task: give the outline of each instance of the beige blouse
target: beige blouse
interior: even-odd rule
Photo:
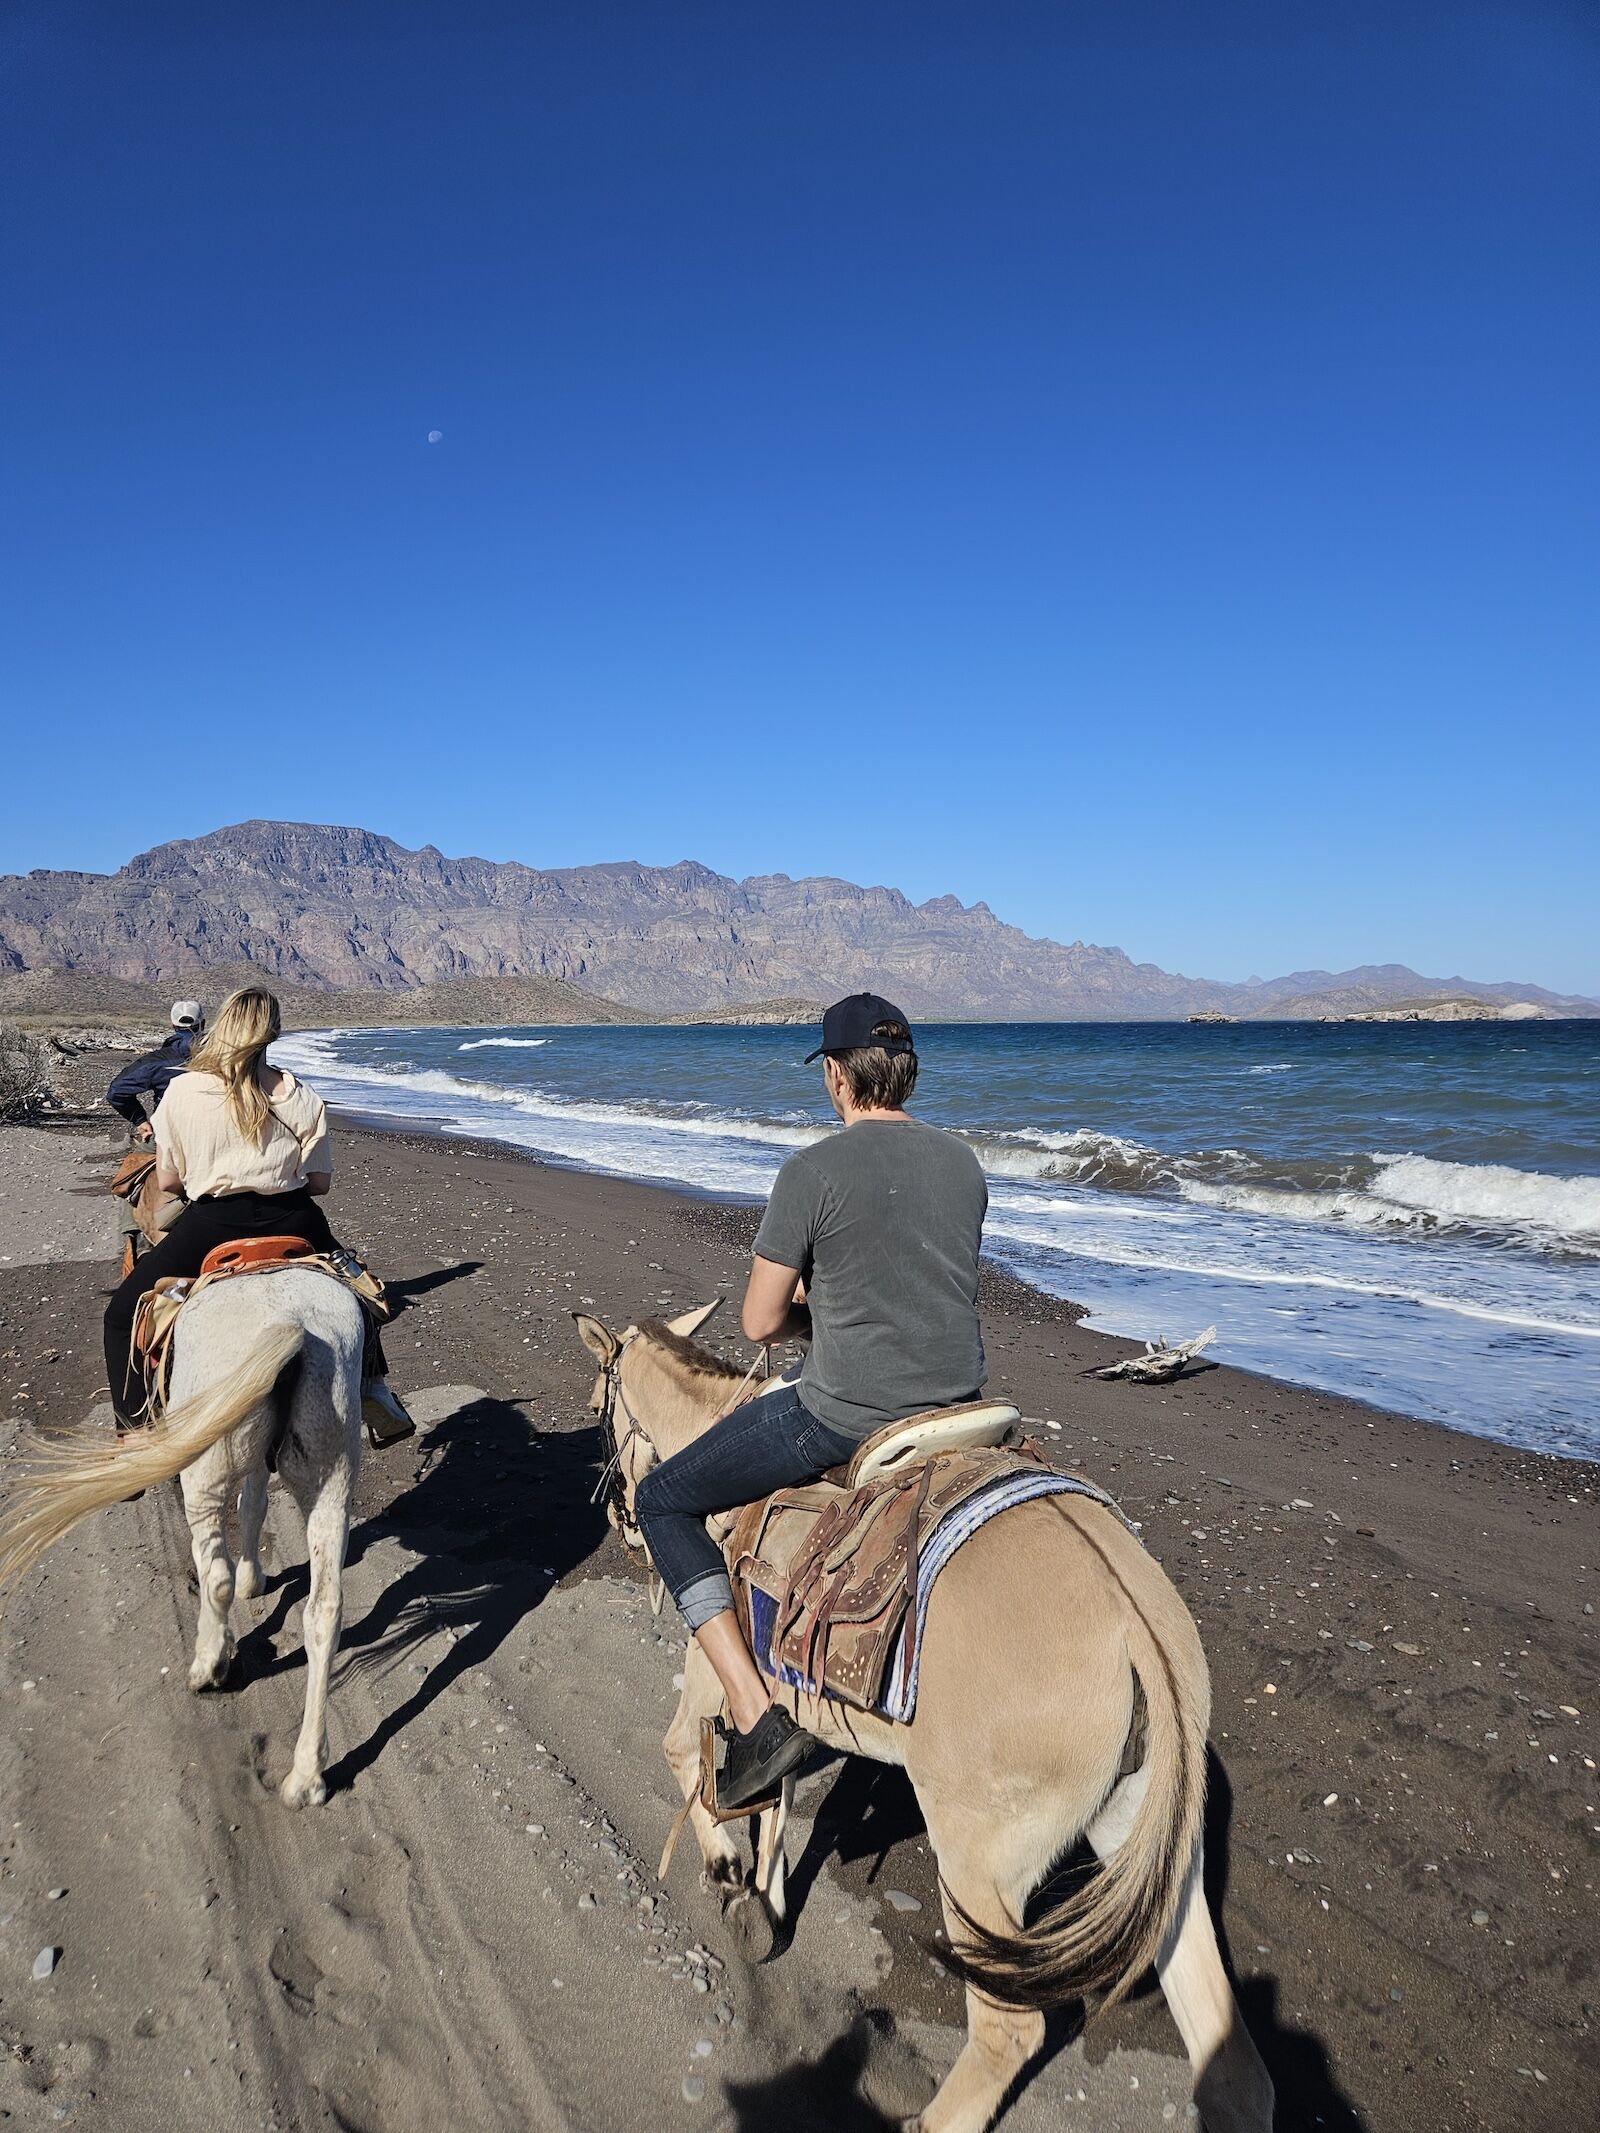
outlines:
[[[310,1173],[332,1173],[332,1158],[324,1103],[315,1093],[281,1068],[262,1145],[258,1147],[241,1133],[227,1107],[224,1084],[213,1074],[188,1070],[171,1082],[152,1118],[156,1145],[170,1166],[178,1172],[190,1200],[249,1192],[279,1194],[303,1187]]]

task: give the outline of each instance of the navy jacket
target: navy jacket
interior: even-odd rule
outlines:
[[[196,1032],[188,1029],[175,1029],[167,1041],[156,1051],[143,1056],[120,1071],[113,1080],[107,1092],[107,1102],[133,1127],[142,1124],[147,1114],[139,1101],[140,1095],[151,1094],[158,1103],[171,1081],[184,1072],[196,1038]]]

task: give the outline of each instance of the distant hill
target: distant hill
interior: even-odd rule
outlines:
[[[1526,984],[1427,979],[1398,964],[1335,974],[1311,970],[1239,986],[1172,974],[1109,947],[1031,938],[990,911],[946,895],[915,905],[895,888],[772,874],[734,881],[690,860],[664,869],[625,862],[552,870],[409,850],[367,829],[255,821],[145,851],[112,876],[44,870],[0,879],[0,973],[95,974],[127,985],[216,989],[243,968],[284,988],[374,996],[373,1020],[413,1018],[423,988],[520,980],[558,985],[582,995],[585,1019],[768,1012],[866,987],[888,991],[912,1016],[991,1020],[1173,1018],[1208,1008],[1243,1017],[1305,1011],[1315,995],[1363,991],[1365,1005],[1444,994],[1533,1001],[1561,1012],[1600,1013],[1600,1002],[1572,1000]],[[576,1008],[563,991],[548,1000]]]
[[[1457,987],[1398,997],[1371,986],[1345,986],[1285,1000],[1253,1019],[1302,1020],[1424,1019],[1429,1020],[1537,1020],[1565,1014],[1597,1012],[1593,1005],[1554,1007],[1548,1005],[1549,995],[1530,998],[1532,987],[1521,993],[1508,986],[1466,993]]]

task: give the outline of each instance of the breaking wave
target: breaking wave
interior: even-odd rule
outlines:
[[[551,1041],[547,1038],[526,1039],[500,1036],[491,1036],[462,1043],[456,1048],[461,1052],[468,1052],[486,1048],[499,1048],[520,1050],[541,1048]]]
[[[1366,1177],[1334,1189],[1295,1189],[1264,1181],[1213,1181],[1190,1175],[1177,1179],[1179,1195],[1192,1203],[1243,1214],[1315,1223],[1335,1223],[1424,1233],[1469,1233],[1587,1256],[1600,1255],[1600,1178],[1562,1177],[1499,1166],[1459,1164],[1413,1155],[1376,1155],[1350,1168]]]

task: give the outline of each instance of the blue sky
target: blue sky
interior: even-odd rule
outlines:
[[[0,143],[4,514],[0,868],[114,866],[136,849],[254,815],[364,823],[405,841],[544,864],[694,856],[728,872],[828,872],[988,902],[1031,931],[1110,942],[1170,968],[1223,977],[1379,960],[1600,993],[1596,836],[1600,29],[1592,8],[1543,0],[1217,4],[612,5],[12,0],[0,24],[9,113]]]

